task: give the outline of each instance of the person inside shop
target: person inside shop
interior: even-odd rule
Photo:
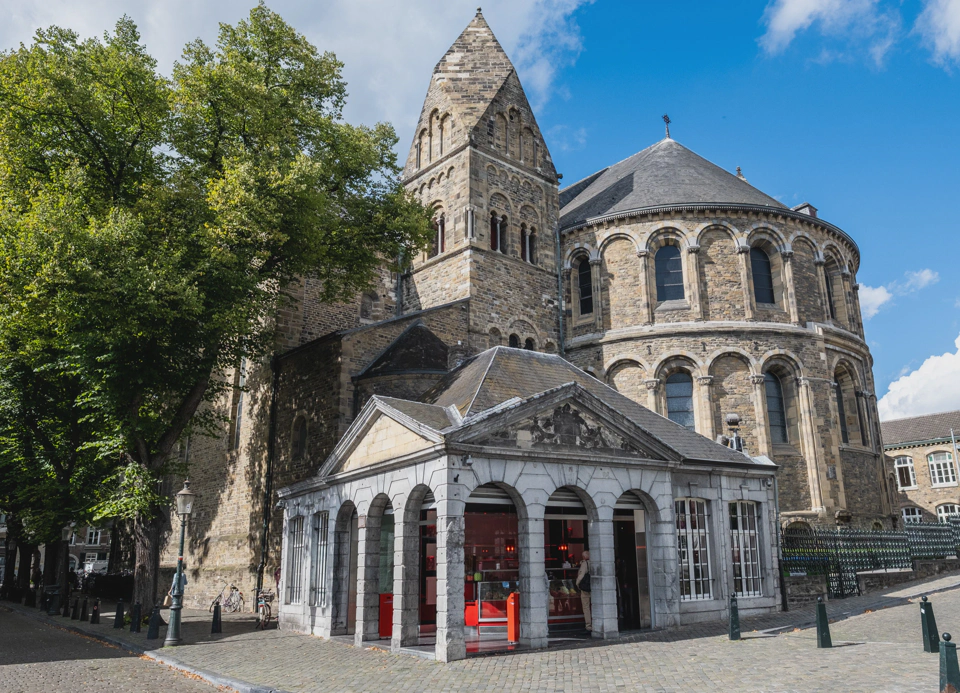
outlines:
[[[583,551],[582,558],[575,583],[580,592],[581,600],[585,622],[586,630],[592,632],[591,593],[591,575],[589,563],[590,556],[589,551]]]

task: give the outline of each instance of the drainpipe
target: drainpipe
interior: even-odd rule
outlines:
[[[273,466],[275,455],[276,423],[280,368],[278,357],[275,353],[271,359],[272,380],[268,432],[267,458],[263,500],[263,519],[261,533],[261,544],[260,561],[257,568],[257,580],[255,594],[255,598],[258,598],[263,588],[263,581],[268,551],[268,539],[272,508],[271,502],[273,481]]]
[[[565,341],[563,312],[564,308],[563,303],[563,287],[561,257],[561,245],[559,224],[558,222],[555,232],[555,252],[558,292],[557,310],[558,314],[558,327],[559,331],[558,338],[558,352],[562,357],[565,353]]]
[[[779,500],[778,477],[774,475],[773,480],[774,484],[775,500],[777,549],[778,567],[778,578],[781,595],[781,607],[784,612],[788,611],[788,601],[785,586],[782,558],[780,509]]]

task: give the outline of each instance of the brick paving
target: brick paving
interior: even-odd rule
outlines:
[[[294,692],[493,691],[557,692],[562,691],[681,691],[706,690],[765,691],[934,691],[938,682],[938,657],[922,651],[917,600],[924,594],[931,595],[940,631],[960,630],[960,576],[959,572],[927,581],[902,585],[869,595],[828,603],[834,650],[816,650],[813,608],[746,619],[742,621],[743,642],[729,642],[725,624],[703,624],[672,630],[634,634],[617,641],[475,658],[445,665],[406,655],[396,655],[375,649],[359,649],[339,641],[330,641],[285,631],[254,631],[250,616],[225,615],[222,635],[209,635],[209,613],[189,610],[185,612],[184,633],[187,646],[160,649],[157,656],[174,657],[185,665],[265,687]],[[111,629],[110,607],[104,609],[104,625],[94,626],[31,612],[34,618],[77,627],[142,648],[155,648],[163,641],[147,642],[144,635]],[[152,688],[149,681],[139,691],[180,690],[166,686]],[[7,631],[7,615],[0,611],[0,630]]]
[[[4,693],[51,693],[65,691],[76,693],[114,691],[182,693],[213,693],[217,690],[207,683],[184,675],[167,667],[90,638],[85,638],[41,622],[29,615],[0,609],[0,690]]]

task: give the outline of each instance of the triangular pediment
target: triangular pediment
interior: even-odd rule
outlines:
[[[542,450],[553,449],[667,461],[679,461],[680,457],[676,452],[576,384],[570,383],[532,398],[478,416],[476,422],[466,421],[464,427],[453,437],[457,442],[489,447],[524,450]]]

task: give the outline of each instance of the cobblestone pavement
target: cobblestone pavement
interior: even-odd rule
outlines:
[[[30,616],[0,609],[0,690],[4,693],[51,693],[63,691],[74,693],[117,691],[136,691],[140,693],[213,693],[217,689],[206,683],[186,676],[167,667],[94,640],[77,635],[38,621]]]
[[[923,652],[919,623],[919,595],[931,595],[940,632],[960,629],[960,580],[960,572],[924,582],[902,585],[875,594],[829,602],[834,650],[817,650],[812,608],[742,620],[743,641],[729,642],[725,624],[705,624],[629,636],[619,641],[469,659],[448,665],[283,631],[255,632],[249,616],[224,615],[223,635],[209,635],[209,613],[185,610],[184,635],[187,645],[159,650],[162,656],[174,657],[189,667],[216,672],[227,677],[297,693],[320,692],[468,691],[474,692],[645,691],[830,691],[897,692],[937,690],[939,657]],[[145,635],[112,629],[111,607],[104,607],[104,625],[96,626],[31,613],[32,617],[81,628],[142,648],[155,648],[161,641],[146,642]],[[0,610],[0,632],[8,631],[7,616]],[[0,666],[0,691],[4,688]],[[138,690],[157,690],[145,685]]]

